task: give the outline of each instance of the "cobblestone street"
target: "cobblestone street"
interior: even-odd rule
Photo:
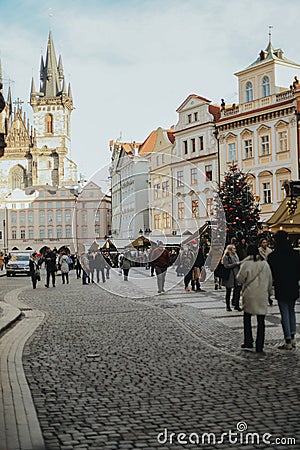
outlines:
[[[282,352],[276,349],[281,333],[278,314],[272,316],[266,331],[266,355],[240,351],[242,340],[242,314],[225,317],[224,292],[215,292],[211,283],[205,286],[206,292],[184,294],[180,284],[164,295],[142,299],[130,299],[114,295],[96,285],[81,286],[81,281],[72,278],[70,285],[62,286],[59,281],[56,288],[45,289],[42,282],[36,291],[30,289],[28,280],[16,283],[29,286],[19,294],[19,300],[33,310],[45,313],[45,318],[26,343],[23,355],[23,364],[47,450],[69,450],[78,449],[162,449],[205,448],[209,449],[300,448],[299,413],[300,409],[299,386],[300,351]],[[246,441],[246,432],[259,434],[259,444]],[[231,430],[239,440],[229,442],[226,436],[221,443],[221,435]],[[296,444],[287,444],[286,438],[296,438]],[[202,442],[203,433],[215,433],[208,437]],[[0,279],[0,287],[12,281]],[[269,433],[267,440],[262,441],[264,433]],[[275,443],[276,438],[282,439],[281,443]]]

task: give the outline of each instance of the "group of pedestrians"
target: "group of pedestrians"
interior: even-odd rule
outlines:
[[[62,284],[69,284],[69,272],[75,264],[76,272],[81,268],[79,259],[75,256],[74,258],[70,257],[64,250],[57,252],[56,248],[52,249],[50,247],[46,247],[44,255],[34,252],[31,254],[29,264],[31,280],[32,280],[33,289],[36,289],[38,281],[41,281],[41,274],[40,270],[43,264],[44,264],[46,271],[46,278],[45,287],[49,288],[51,281],[52,287],[56,287],[56,280],[58,271],[60,271],[61,275]]]
[[[100,281],[100,274],[102,283],[105,283],[110,277],[110,271],[113,264],[108,252],[102,253],[100,249],[95,252],[89,251],[88,253],[82,252],[80,259],[80,269],[82,269],[82,284],[85,285],[95,282],[95,276],[98,284]]]
[[[300,261],[299,253],[292,248],[288,239],[288,234],[284,231],[278,231],[274,238],[274,250],[268,247],[267,239],[261,239],[258,247],[254,244],[245,245],[245,252],[241,261],[237,253],[237,246],[232,243],[227,246],[221,261],[224,269],[217,274],[222,278],[222,282],[226,289],[226,294],[225,298],[227,311],[231,311],[231,304],[238,312],[243,310],[244,342],[241,347],[246,349],[253,348],[254,339],[252,334],[251,319],[252,315],[257,315],[257,334],[255,344],[256,352],[263,352],[265,336],[265,320],[268,304],[272,305],[271,297],[273,285],[281,316],[281,320],[285,341],[285,343],[278,348],[286,350],[290,350],[295,347],[296,322],[295,307],[296,301],[299,297]],[[242,310],[240,306],[240,294],[242,294]]]

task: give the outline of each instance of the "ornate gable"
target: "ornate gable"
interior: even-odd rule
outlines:
[[[26,116],[22,114],[22,110],[20,107],[15,114],[11,125],[8,130],[7,141],[7,147],[5,152],[14,151],[16,147],[20,150],[21,148],[27,151],[31,142],[29,127],[29,122],[26,123]]]

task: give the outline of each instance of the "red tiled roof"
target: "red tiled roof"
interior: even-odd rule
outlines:
[[[143,143],[141,145],[139,149],[139,154],[141,155],[145,155],[150,153],[153,151],[156,140],[157,135],[157,131],[155,130],[153,130]]]

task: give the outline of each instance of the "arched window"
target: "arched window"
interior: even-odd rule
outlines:
[[[246,102],[252,102],[253,100],[253,89],[252,84],[249,80],[246,84]]]
[[[16,166],[12,168],[10,173],[11,185],[12,190],[16,189],[17,188],[21,189],[24,187],[25,175],[25,170],[22,166],[18,165],[16,165]]]
[[[262,82],[262,96],[265,97],[269,96],[270,94],[270,81],[268,76],[264,76]]]
[[[46,117],[46,133],[51,133],[52,135],[53,131],[53,118],[52,114],[47,114]]]

